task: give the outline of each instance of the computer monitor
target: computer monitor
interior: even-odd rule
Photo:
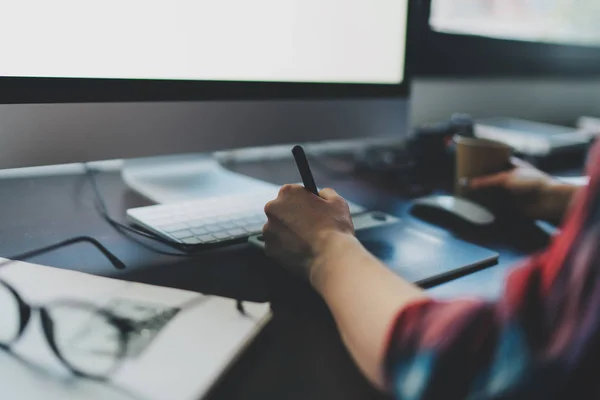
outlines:
[[[2,50],[0,103],[108,101],[191,100],[323,96],[395,96],[406,92],[405,65],[408,0],[391,0],[372,2],[357,0],[269,0],[177,1],[145,0],[86,2],[63,0],[51,2],[40,0],[2,0],[3,22],[0,26],[0,35],[4,38]]]
[[[421,31],[424,43],[430,51],[422,53],[417,72],[422,75],[461,76],[508,76],[563,77],[600,76],[600,29],[597,22],[600,17],[600,4],[595,0],[570,1],[566,0],[464,0],[458,1],[436,0],[424,0],[425,12]]]
[[[409,0],[364,1],[360,0],[144,0],[83,2],[75,0],[2,0],[0,86],[0,123],[0,168],[183,153],[196,153],[263,145],[402,135],[406,126],[408,85],[406,71]]]

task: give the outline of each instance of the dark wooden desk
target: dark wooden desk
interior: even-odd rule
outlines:
[[[47,265],[129,280],[174,287],[254,301],[272,301],[274,318],[263,333],[213,391],[210,397],[216,399],[366,399],[383,397],[370,387],[353,364],[342,344],[327,309],[311,290],[268,267],[263,256],[247,245],[209,252],[188,259],[158,255],[115,231],[97,213],[89,183],[84,175],[57,176],[0,180],[0,256],[6,257],[77,235],[88,235],[97,238],[126,263],[127,269],[119,271],[110,267],[102,257],[90,247],[84,244],[42,256],[32,261]],[[433,295],[446,297],[469,294],[493,297],[499,293],[507,267],[543,245],[543,241],[528,239],[525,231],[523,237],[506,240],[491,234],[466,238],[501,252],[500,264],[431,289]],[[409,200],[395,189],[393,183],[386,185],[373,185],[362,179],[334,177],[315,168],[316,180],[323,186],[333,186],[344,196],[367,207],[402,216],[406,215]],[[124,219],[125,208],[146,204],[143,199],[127,190],[118,173],[102,173],[97,179],[112,215]],[[277,183],[298,181],[297,171],[291,161],[244,165],[243,170],[250,175]]]

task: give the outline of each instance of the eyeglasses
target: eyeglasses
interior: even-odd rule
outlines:
[[[128,355],[133,337],[157,325],[166,316],[160,313],[143,320],[135,320],[119,316],[108,310],[100,308],[93,304],[74,300],[59,300],[43,305],[28,304],[11,285],[0,279],[0,309],[2,313],[0,320],[0,348],[10,351],[12,346],[22,338],[34,314],[39,314],[43,334],[51,350],[67,369],[77,376],[97,380],[106,380]],[[126,268],[122,262],[95,239],[87,237],[77,237],[44,248],[21,254],[11,258],[22,260],[67,246],[83,242],[92,244],[118,269]],[[181,310],[195,305],[207,298],[202,296],[188,302],[176,309],[171,309],[169,318]],[[237,307],[241,313],[245,313],[242,302],[238,300]],[[13,260],[0,261],[0,267],[10,264]]]
[[[102,380],[111,374],[125,356],[127,351],[126,343],[134,327],[128,321],[117,317],[108,312],[88,303],[72,301],[59,301],[43,306],[28,305],[19,295],[16,290],[4,281],[0,281],[0,307],[3,311],[3,317],[0,326],[0,346],[9,350],[23,335],[35,311],[40,315],[43,334],[52,351],[67,368],[76,375],[89,378]]]
[[[0,308],[2,315],[0,322],[0,347],[9,350],[23,335],[33,316],[37,311],[40,317],[42,330],[46,340],[54,354],[74,375],[101,380],[106,378],[126,355],[128,338],[132,332],[138,328],[132,321],[119,317],[90,303],[68,300],[58,301],[42,306],[33,305],[25,302],[15,289],[6,282],[0,279]],[[103,254],[115,268],[122,269],[126,267],[122,262],[95,239],[87,237],[77,237],[44,248],[21,254],[12,258],[23,260],[63,247],[84,242],[91,244]],[[0,262],[0,267],[10,264],[13,260]],[[94,330],[94,335],[87,334],[86,330]]]

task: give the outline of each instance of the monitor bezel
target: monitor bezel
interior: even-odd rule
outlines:
[[[586,79],[593,77],[600,77],[600,47],[521,41],[439,32],[430,27],[431,0],[420,0],[422,5],[419,33],[426,51],[419,53],[415,68],[418,75],[433,77],[439,76],[464,78],[491,77],[555,78]]]
[[[413,23],[419,19],[420,9],[419,1],[408,0],[407,31],[404,72],[403,81],[397,84],[325,83],[210,81],[127,79],[76,78],[0,77],[0,104],[84,103],[115,102],[205,101],[232,100],[304,99],[351,98],[371,98],[408,97],[410,90],[410,80],[415,47],[412,40],[418,29],[418,24]]]

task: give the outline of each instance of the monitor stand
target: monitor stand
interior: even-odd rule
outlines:
[[[263,181],[226,170],[211,155],[203,154],[191,154],[187,155],[163,156],[125,160],[122,171],[122,177],[130,189],[157,203],[168,203],[185,201],[209,197],[239,194],[246,194],[262,190],[276,190],[278,186]]]

